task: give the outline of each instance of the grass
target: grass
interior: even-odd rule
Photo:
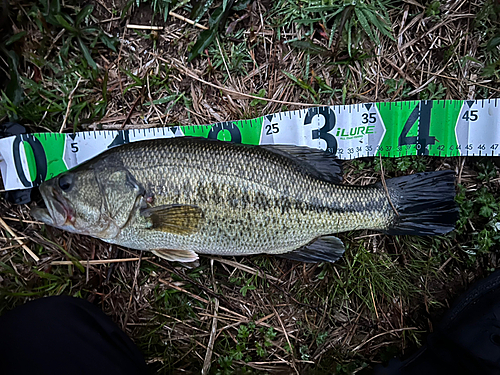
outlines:
[[[59,131],[63,123],[66,131],[199,124],[254,117],[299,107],[288,103],[345,104],[392,100],[490,98],[498,95],[500,31],[495,1],[476,1],[468,9],[460,2],[403,3],[394,9],[385,2],[301,1],[205,2],[133,1],[120,8],[105,0],[86,8],[77,3],[52,0],[9,4],[12,26],[1,36],[0,119],[19,121],[33,131]],[[409,157],[381,161],[387,178],[428,170],[454,169],[459,177],[457,200],[461,213],[455,232],[437,238],[391,237],[366,231],[339,234],[347,247],[345,258],[334,264],[307,265],[267,256],[214,259],[203,257],[199,269],[186,269],[143,254],[141,261],[87,265],[86,260],[136,258],[138,253],[85,237],[63,232],[30,221],[29,208],[0,201],[2,217],[18,236],[22,236],[42,261],[35,265],[3,228],[0,243],[0,314],[33,298],[62,293],[88,299],[98,305],[129,334],[145,354],[152,371],[161,374],[180,372],[198,373],[203,366],[215,315],[217,331],[210,363],[210,374],[294,372],[347,374],[366,371],[396,355],[407,355],[421,346],[449,304],[475,280],[498,268],[496,253],[500,241],[498,168],[492,159]],[[381,160],[358,159],[344,165],[345,184],[367,184],[380,180]],[[201,79],[237,92],[255,94],[259,99],[249,99],[202,84]],[[168,14],[172,11],[209,28],[208,33]],[[160,31],[125,29],[126,24],[164,26]],[[52,265],[59,260],[71,261],[71,265]]]

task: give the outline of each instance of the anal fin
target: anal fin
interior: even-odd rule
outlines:
[[[340,239],[334,236],[325,236],[317,239],[311,243],[303,247],[288,253],[278,255],[278,256],[289,259],[309,263],[330,262],[334,262],[341,258],[345,251],[344,245]]]
[[[199,258],[197,254],[193,251],[189,250],[174,250],[164,249],[166,250],[160,249],[162,250],[156,249],[158,250],[152,250],[152,253],[159,257],[168,261],[175,261],[183,263],[189,263],[197,261]]]

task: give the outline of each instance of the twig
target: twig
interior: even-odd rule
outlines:
[[[140,252],[139,259],[137,263],[136,269],[135,271],[134,278],[130,294],[130,296],[129,300],[125,317],[123,323],[123,330],[125,330],[127,326],[127,324],[130,314],[130,310],[133,298],[135,287],[137,283],[137,279],[142,257],[142,252]]]
[[[162,115],[154,103],[150,90],[150,84],[149,75],[148,73],[146,77],[147,85],[148,97],[151,103],[151,106],[156,113],[160,119],[160,122],[163,124],[161,125],[165,125],[165,121],[163,121],[162,116]]]
[[[114,17],[112,18],[106,19],[98,21],[98,23],[102,24],[105,23],[114,21],[123,19],[120,17]]]
[[[209,304],[209,301],[190,292],[167,281],[160,278],[158,280],[162,283],[173,289],[183,292],[187,294],[191,297],[203,303],[208,304]],[[237,316],[242,319],[246,319],[246,317],[233,311],[228,309],[221,306],[220,305],[220,309],[229,313]]]
[[[216,338],[218,317],[217,317],[219,306],[219,299],[215,297],[214,306],[214,315],[213,315],[211,331],[203,366],[201,373],[203,375],[208,374],[211,366],[211,360],[213,352],[214,343]],[[211,261],[212,279],[214,289],[217,293],[215,280],[213,270],[213,258]]]
[[[398,218],[400,216],[393,203],[392,202],[385,180],[383,165],[381,155],[379,155],[380,160],[381,174],[381,181],[388,200],[390,205]]]
[[[28,238],[25,236],[20,236],[22,237],[17,236],[15,237],[0,237],[0,239],[4,241],[13,240],[23,240]]]
[[[169,15],[185,22],[199,28],[204,30],[208,30],[208,27],[201,25],[183,16],[178,14],[171,11],[169,11]]]
[[[56,36],[52,41],[51,45],[49,48],[49,49],[44,58],[44,60],[47,60],[50,54],[56,43],[64,33],[67,30],[63,28]]]
[[[227,93],[232,94],[239,95],[248,98],[252,99],[256,99],[281,104],[288,105],[303,106],[314,107],[318,104],[300,103],[283,101],[262,97],[260,97],[243,93],[230,89],[220,86],[204,80],[192,74],[186,70],[185,74],[198,81],[202,83],[221,90]]]
[[[125,26],[130,29],[145,30],[164,30],[164,27],[162,26],[157,26],[139,25],[129,25]]]
[[[209,259],[215,260],[219,262],[233,267],[249,273],[255,275],[267,278],[269,280],[271,280],[278,283],[282,283],[283,282],[279,279],[275,277],[265,274],[263,275],[254,269],[246,265],[240,263],[225,259],[221,258],[211,258]]]
[[[82,77],[79,77],[79,78],[76,85],[72,91],[70,92],[68,105],[64,117],[62,125],[60,129],[59,133],[62,133],[66,125],[68,116],[70,111],[73,99],[74,94],[78,87],[82,79]]]
[[[219,38],[217,37],[215,38],[220,52],[221,54],[221,58],[223,62],[225,68],[228,74],[230,80],[233,85],[234,85],[233,79],[227,65],[225,57],[219,42]]]
[[[116,62],[118,77],[118,81],[121,95],[124,100],[124,89],[123,91],[121,72],[120,65],[121,57],[124,44],[125,37],[127,30],[127,26],[129,22],[129,19],[127,19],[125,27],[123,30],[122,37],[120,41],[120,47],[118,55]]]
[[[292,357],[292,361],[291,364],[296,373],[299,374],[299,373],[295,365],[295,359],[293,353],[293,348],[289,339],[288,333],[287,332],[280,317],[278,313],[273,305],[270,306],[273,308],[274,313],[278,320],[282,328],[287,342],[289,346]]]
[[[25,220],[17,218],[5,217],[3,218],[6,220],[15,221],[24,223],[33,224],[38,224],[43,225],[44,223],[42,222],[30,220]],[[4,192],[2,191],[0,191],[0,192]]]
[[[469,84],[472,84],[480,86],[500,93],[500,89],[499,89],[482,84],[471,80],[465,77],[460,78],[448,76],[446,75],[440,74],[433,72],[422,70],[423,72],[428,74],[432,74],[436,76],[452,80],[459,81],[464,81]]]
[[[84,260],[78,261],[80,264],[85,265],[89,264],[90,265],[96,265],[113,263],[128,262],[137,261],[141,259],[139,256],[135,258],[111,259],[97,260]],[[60,265],[71,265],[75,263],[72,261],[54,261],[50,263],[51,266]],[[155,259],[152,257],[148,257],[146,258],[142,258],[142,260],[144,260]]]
[[[35,261],[37,262],[40,260],[38,256],[31,251],[32,250],[28,248],[28,246],[23,243],[20,239],[18,239],[16,235],[12,230],[5,222],[1,217],[0,219],[0,223],[9,233]]]
[[[182,320],[164,313],[156,311],[153,309],[149,310],[154,314],[162,316],[173,320],[180,324],[184,325],[189,328],[191,329],[205,333],[207,332],[204,330],[191,325],[187,324],[187,322],[193,322],[193,320],[185,320],[187,319]],[[133,323],[129,323],[129,325],[131,324]]]
[[[378,321],[380,321],[380,319],[377,308],[376,303],[374,297],[372,286],[371,282],[370,281],[369,288],[370,286],[370,291],[373,303],[373,304],[377,318]]]
[[[266,101],[280,104],[289,105],[308,107],[317,107],[317,104],[301,103],[283,101],[247,94],[223,87],[201,79],[186,68],[185,68],[180,65],[175,66],[183,71],[187,75],[192,78],[202,83],[223,91],[227,93],[240,96],[251,99],[257,99],[262,101]],[[149,53],[157,58],[162,61],[169,63],[172,62],[153,53],[149,52]],[[181,62],[176,61],[177,64]]]
[[[415,327],[409,327],[407,328],[403,328],[395,329],[385,332],[378,334],[363,342],[354,348],[352,351],[355,352],[369,342],[379,337],[387,334],[391,334],[397,332],[405,331],[410,330],[416,330],[419,328]]]
[[[419,87],[419,84],[415,81],[398,67],[396,64],[389,59],[385,57],[383,59],[389,64],[406,80],[413,84],[415,88]]]
[[[121,126],[122,130],[128,121],[129,121],[134,110],[137,105],[137,104],[142,97],[144,92],[144,87],[143,85],[141,92],[137,97],[132,106],[127,116]]]
[[[85,267],[86,273],[86,284],[88,284],[90,278],[89,276],[90,270],[89,272],[90,268],[89,259],[87,259]]]
[[[458,175],[457,184],[461,184],[462,182],[462,176],[463,170],[465,163],[466,158],[464,157],[459,157],[459,159],[460,167]]]

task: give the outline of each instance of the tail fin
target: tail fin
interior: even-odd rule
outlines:
[[[412,235],[435,235],[447,233],[453,230],[459,215],[457,204],[454,199],[455,195],[455,179],[453,170],[430,172],[421,173],[390,179],[386,181],[389,192],[399,216],[396,216],[393,223],[385,233],[393,235],[407,234]]]

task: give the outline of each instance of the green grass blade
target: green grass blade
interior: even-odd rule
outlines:
[[[55,18],[61,27],[62,27],[73,33],[77,33],[78,31],[75,27],[70,24],[64,17],[58,14],[54,16],[56,17]]]
[[[5,43],[5,46],[8,46],[14,43],[22,38],[26,35],[26,31],[23,31],[19,32],[10,37]]]
[[[78,42],[81,50],[88,64],[95,70],[97,70],[97,66],[91,55],[91,54],[88,48],[84,43],[80,37],[77,37]]]
[[[75,26],[78,27],[79,27],[80,23],[86,19],[93,11],[94,10],[94,6],[92,5],[87,5],[79,12],[75,19]]]
[[[292,46],[308,52],[314,54],[325,54],[330,53],[330,51],[324,47],[320,45],[313,43],[311,40],[307,39],[308,40],[304,40],[294,41],[289,44],[292,45]]]
[[[188,57],[189,62],[198,56],[203,53],[203,52],[213,41],[217,33],[217,26],[208,30],[201,32],[199,36]]]
[[[21,103],[23,96],[24,91],[22,87],[18,70],[19,61],[17,56],[14,51],[8,51],[7,55],[8,57],[9,73],[11,78],[6,87],[5,93],[10,100],[13,105],[17,106]]]
[[[357,18],[363,29],[372,41],[374,41],[378,44],[380,44],[380,41],[379,41],[377,36],[373,34],[373,33],[367,19],[361,10],[356,7],[354,9]]]
[[[376,13],[374,13],[366,9],[362,9],[362,10],[364,14],[377,29],[384,35],[388,37],[392,40],[395,40],[393,35],[392,34],[392,30],[390,26],[388,24],[386,20]]]
[[[213,3],[213,0],[199,0],[199,1],[195,3],[193,7],[191,12],[190,17],[197,24],[210,8]]]

